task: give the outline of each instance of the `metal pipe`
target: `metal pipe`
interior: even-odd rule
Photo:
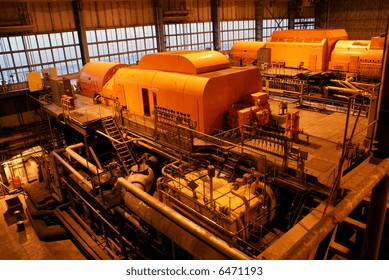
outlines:
[[[248,200],[247,199],[244,195],[240,195],[239,193],[232,189],[231,188],[230,192],[242,200],[245,206],[244,215],[244,221],[243,226],[244,234],[244,238],[248,238],[247,232],[248,228],[248,213],[249,209],[250,209]],[[240,219],[240,217],[237,217],[237,219]]]
[[[198,259],[250,259],[250,257],[237,249],[232,247],[223,240],[217,237],[210,232],[194,223],[158,200],[138,188],[120,176],[118,180],[118,184],[124,187],[127,191],[124,198],[126,202],[127,207],[142,219],[171,239],[175,243]]]
[[[388,199],[389,191],[389,177],[387,176],[372,190],[370,202],[369,211],[364,239],[362,249],[361,259],[368,260],[377,260],[379,255],[380,244],[381,242],[387,208]]]
[[[88,161],[88,160],[81,156],[72,149],[74,149],[84,147],[84,144],[82,143],[77,143],[79,144],[71,145],[69,146],[65,149],[69,156],[70,156],[81,164],[94,174],[96,175],[104,172],[104,171]]]
[[[57,152],[63,152],[66,150],[64,149],[58,149],[51,152],[49,157],[50,159],[50,169],[52,170],[54,181],[53,180],[54,186],[53,191],[55,192],[51,195],[55,194],[54,196],[58,201],[62,202],[64,198],[60,189],[59,179],[58,170],[54,156],[54,153],[57,154]]]
[[[54,150],[51,154],[65,167],[77,177],[80,181],[80,185],[85,191],[90,192],[93,188],[92,184],[82,175],[76,170],[67,162],[56,152]]]
[[[138,229],[142,231],[142,233],[146,233],[146,231],[142,225],[141,225],[137,219],[132,216],[134,215],[132,215],[123,209],[122,207],[118,206],[114,208],[116,209],[115,210],[122,215],[125,219],[131,223]]]
[[[369,194],[372,190],[384,177],[388,175],[389,167],[389,157],[379,164],[370,172],[370,176],[365,176],[354,189],[350,191],[340,203],[330,212],[326,215],[309,231],[283,255],[279,258],[284,260],[291,259],[307,259],[311,252],[316,249],[328,234],[333,230],[336,225],[341,223],[361,202],[367,194]]]
[[[96,154],[91,146],[89,146],[89,149],[93,157],[99,168],[100,169],[104,170],[102,169],[104,169],[99,160]]]
[[[332,90],[344,93],[353,94],[358,94],[362,91],[361,90],[357,90],[348,88],[344,88],[332,86],[326,86],[325,89],[330,90]]]

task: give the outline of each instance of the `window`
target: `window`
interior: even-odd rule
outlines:
[[[272,33],[276,30],[284,30],[288,29],[288,20],[286,19],[270,19],[266,20],[263,20],[263,41],[267,41],[270,36],[271,38]]]
[[[199,50],[212,49],[213,40],[212,37],[212,22],[201,22],[199,23],[191,23],[169,24],[165,25],[166,48],[168,51],[181,50]]]
[[[294,22],[294,28],[297,29],[314,29],[315,27],[315,18],[296,18]]]
[[[26,74],[35,71],[41,72],[44,68],[58,67],[57,71],[59,75],[78,73],[81,68],[81,55],[80,48],[78,44],[78,32],[64,32],[62,33],[56,33],[32,35],[20,36],[0,37],[0,51],[1,73],[3,79],[10,84],[23,82],[27,82]]]
[[[90,30],[86,32],[90,61],[97,61],[95,60],[103,61],[118,62],[132,64],[136,64],[145,53],[152,53],[157,52],[155,26],[139,26],[135,27],[100,30]]]
[[[238,41],[256,41],[255,34],[255,20],[243,20],[241,21],[222,21],[220,24],[220,31],[221,37],[220,39],[221,51],[230,50],[234,43]]]

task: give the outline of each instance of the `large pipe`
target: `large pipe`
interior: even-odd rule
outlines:
[[[55,151],[53,151],[52,153],[51,151],[51,155],[57,160],[72,173],[78,178],[80,182],[79,183],[80,185],[85,191],[90,192],[93,188],[92,184],[82,175],[76,170],[67,162]],[[53,171],[56,172],[58,171]]]
[[[70,156],[81,164],[89,170],[94,174],[96,175],[104,172],[104,171],[88,161],[88,160],[81,156],[73,150],[79,148],[84,147],[84,144],[83,143],[79,143],[77,144],[68,146],[66,149],[66,151],[68,154]]]
[[[328,234],[333,230],[335,226],[339,224],[361,203],[365,196],[371,192],[376,185],[380,183],[383,178],[388,175],[389,167],[389,159],[385,159],[370,172],[370,176],[365,176],[354,189],[350,191],[342,201],[330,212],[326,215],[309,231],[282,256],[279,258],[284,260],[293,259],[306,259],[313,250],[315,250]]]
[[[55,153],[56,154],[59,152],[63,152],[66,150],[64,149],[57,149],[59,150],[54,150],[54,151],[50,153],[50,168],[53,174],[53,183],[54,185],[53,190],[54,192],[52,194],[55,199],[60,202],[62,202],[64,198],[60,189],[59,177],[58,170],[55,159],[54,154]]]
[[[217,237],[208,231],[194,223],[158,200],[121,177],[117,181],[120,186],[124,187],[126,191],[124,195],[124,199],[128,208],[143,220],[171,239],[175,243],[198,259],[250,259],[250,257],[242,252],[231,246],[223,240]]]

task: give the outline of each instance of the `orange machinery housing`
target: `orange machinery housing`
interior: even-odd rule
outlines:
[[[233,65],[237,65],[241,66],[248,65],[252,64],[257,61],[258,55],[258,51],[262,48],[263,48],[266,43],[267,42],[262,42],[242,41],[237,41],[232,47],[229,53],[229,56],[231,61]]]
[[[273,63],[284,64],[285,67],[292,68],[298,68],[302,67],[312,71],[323,71],[327,70],[332,48],[338,40],[348,40],[348,35],[344,29],[316,29],[312,30],[296,30],[274,31],[269,41],[265,44],[265,48],[271,48],[271,62]]]
[[[231,62],[235,65],[240,65],[235,61],[246,60],[246,64],[250,64],[257,60],[253,57],[260,54],[260,50],[268,50],[268,59],[267,63],[273,66],[299,69],[299,67],[313,71],[325,71],[329,70],[355,73],[360,74],[377,77],[380,75],[384,45],[384,37],[374,37],[370,40],[348,40],[348,35],[344,29],[315,29],[311,30],[294,30],[274,31],[268,42],[236,42],[233,46],[230,51]]]
[[[162,107],[183,113],[190,114],[190,118],[197,122],[197,130],[210,134],[220,131],[225,125],[225,116],[233,104],[240,101],[252,101],[251,94],[261,92],[261,77],[259,71],[253,68],[247,68],[231,67],[228,59],[221,53],[214,51],[178,51],[174,52],[166,52],[144,55],[137,66],[128,66],[118,68],[109,80],[104,84],[100,93],[103,98],[115,98],[131,112],[138,114],[152,117],[152,109],[156,106]],[[90,62],[88,66],[82,69],[79,78],[80,83],[84,77],[93,76],[93,72],[97,70],[101,63]],[[112,69],[106,66],[103,68],[108,70]]]
[[[93,97],[95,94],[100,92],[105,84],[115,73],[119,68],[126,66],[126,64],[115,63],[107,62],[102,62],[96,61],[94,62],[85,64],[79,74],[78,83],[82,94],[88,96]]]
[[[343,71],[348,72],[357,73],[369,76],[373,76],[375,77],[380,76],[385,38],[383,37],[374,37],[370,40],[339,40],[336,44],[331,54],[331,57],[329,65],[329,70]]]

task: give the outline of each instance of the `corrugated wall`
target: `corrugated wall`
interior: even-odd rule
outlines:
[[[120,27],[143,25],[150,25],[154,24],[153,0],[135,1],[112,1],[90,2],[83,3],[83,17],[85,28],[90,29]]]
[[[389,1],[385,0],[377,0],[373,1],[361,0],[346,0],[340,1],[334,0],[330,0],[327,9],[327,26],[323,20],[323,27],[334,28],[345,28],[348,34],[350,39],[369,39],[373,36],[377,36],[381,34],[385,34],[389,11]]]
[[[46,33],[73,30],[75,29],[74,16],[71,2],[55,2],[51,3],[39,2],[37,3],[30,3],[29,8],[31,17],[32,17],[35,27],[35,33]]]
[[[19,31],[23,33],[27,29],[35,33],[47,33],[72,30],[76,29],[73,11],[73,0],[60,0],[40,1],[26,0],[19,1],[0,2],[0,9],[7,14],[0,18],[0,32],[5,34]],[[321,5],[321,27],[334,28],[345,28],[351,39],[368,39],[372,36],[384,33],[386,29],[387,18],[389,13],[389,1],[385,0],[322,0]],[[154,0],[119,0],[115,1],[91,0],[82,0],[82,16],[86,29],[106,28],[154,24]],[[219,0],[220,21],[230,20],[255,19],[254,10],[254,0]],[[185,19],[189,22],[211,22],[211,0],[186,0],[184,5],[189,13]],[[288,0],[264,1],[264,19],[281,18],[288,18]],[[301,16],[307,16],[306,11],[314,10],[305,6],[299,10]],[[12,27],[19,24],[22,28]],[[302,3],[310,3],[309,1],[303,0]]]

